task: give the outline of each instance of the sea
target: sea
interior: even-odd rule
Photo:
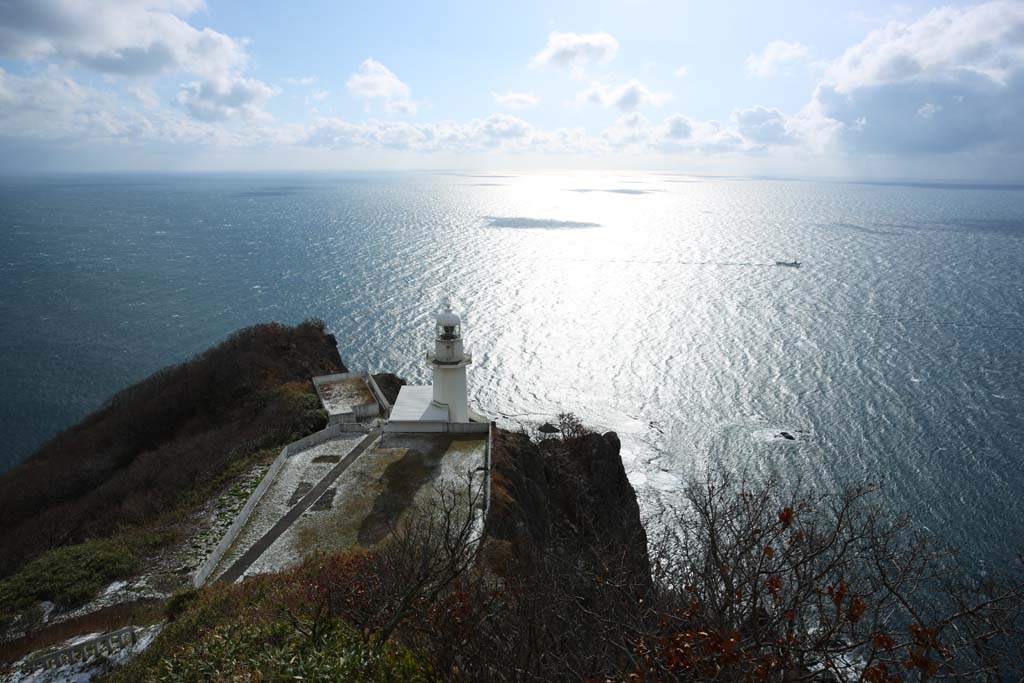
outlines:
[[[430,382],[424,355],[431,341],[433,313],[448,299],[462,316],[473,363],[469,368],[470,400],[503,426],[532,428],[570,410],[594,428],[619,433],[626,469],[646,511],[680,501],[686,484],[715,469],[802,482],[822,493],[852,484],[881,483],[883,504],[962,549],[983,572],[1008,562],[1024,541],[1024,186],[956,183],[825,181],[642,172],[471,172],[36,176],[0,179],[0,471],[13,467],[51,437],[103,405],[113,393],[167,365],[184,361],[248,324],[321,318],[337,336],[342,357],[350,368],[395,372],[414,383]]]

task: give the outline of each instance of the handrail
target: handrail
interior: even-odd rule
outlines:
[[[102,654],[101,649],[105,649],[108,655],[117,650],[136,644],[136,636],[134,628],[129,626],[110,633],[104,634],[70,646],[48,653],[31,658],[26,662],[26,666],[31,670],[41,667],[45,669],[57,668],[77,662],[83,662],[94,656]]]

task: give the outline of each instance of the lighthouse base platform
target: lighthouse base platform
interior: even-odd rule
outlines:
[[[387,433],[487,433],[489,424],[487,419],[470,410],[471,422],[450,422],[448,407],[433,402],[433,389],[432,385],[418,386],[405,385],[401,387],[384,430]]]

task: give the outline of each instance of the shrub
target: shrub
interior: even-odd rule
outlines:
[[[327,419],[317,402],[309,377],[344,370],[332,336],[325,335],[321,321],[308,321],[293,328],[274,323],[244,329],[189,362],[167,368],[114,396],[107,405],[55,438],[25,462],[0,477],[0,517],[6,526],[0,540],[0,577],[10,574],[25,562],[51,547],[107,536],[128,525],[136,526],[155,520],[185,502],[194,501],[197,493],[208,493],[220,474],[260,449],[281,445],[323,426]]]
[[[99,589],[111,581],[128,576],[138,567],[139,559],[128,544],[119,539],[103,539],[55,549],[28,563],[22,570],[0,582],[0,603],[4,612],[9,614],[25,609],[37,601],[48,600],[63,608],[76,607],[92,599]]]
[[[189,605],[196,599],[198,592],[192,589],[186,589],[178,592],[171,596],[166,603],[164,607],[164,615],[169,622],[173,622],[188,609]]]
[[[374,646],[336,615],[323,608],[318,587],[324,584],[325,563],[313,560],[296,569],[280,574],[252,578],[241,584],[211,584],[181,601],[183,608],[148,649],[123,669],[113,674],[110,681],[172,681],[177,682],[222,680],[395,681],[424,682],[437,680],[423,656],[396,645]],[[311,629],[310,615],[315,615],[316,628]]]

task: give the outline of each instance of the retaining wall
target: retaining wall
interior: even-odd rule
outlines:
[[[383,392],[379,387],[372,374],[368,372],[367,375],[367,383],[371,391],[383,409],[384,408],[385,412],[389,414],[392,406],[385,396]]]
[[[484,506],[483,518],[486,525],[488,515],[491,502],[492,462],[493,422],[488,422],[487,436],[485,454],[485,461],[484,465],[485,469]]]
[[[351,410],[341,413],[328,414],[328,425],[356,422],[360,419],[372,417],[380,415],[382,406],[386,411],[390,411],[390,405],[368,371],[353,371],[344,373],[313,377],[314,386],[322,407],[327,411],[327,404],[321,391],[321,384],[359,379],[365,383],[373,396],[375,402],[354,406]]]
[[[452,423],[441,421],[398,421],[390,420],[383,430],[387,433],[478,433],[482,434],[489,431],[489,423],[468,422],[464,423]]]
[[[254,509],[278,474],[284,463],[291,453],[296,453],[329,440],[343,433],[354,432],[365,433],[369,431],[366,426],[355,423],[338,423],[288,444],[284,447],[244,505],[218,545],[196,571],[192,579],[193,587],[200,587],[207,581],[250,517]]]

